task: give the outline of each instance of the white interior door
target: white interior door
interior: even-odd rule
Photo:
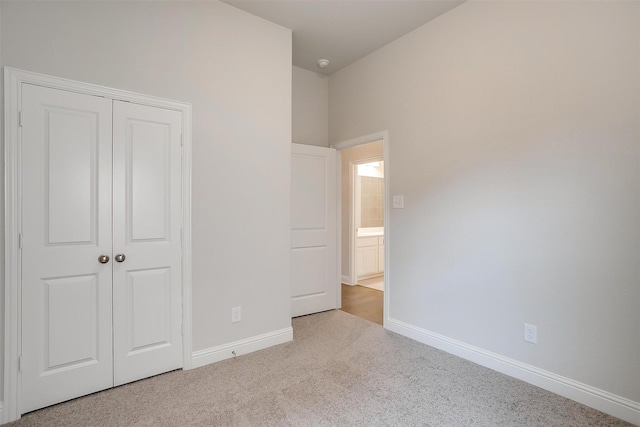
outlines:
[[[181,112],[116,101],[114,105],[114,202],[113,206],[114,224],[114,331],[115,385],[121,384],[182,367],[181,300]]]
[[[21,411],[25,412],[112,386],[112,262],[102,263],[97,260],[102,254],[111,257],[111,178],[112,102],[106,99],[24,84],[22,90],[21,187],[22,209],[22,386]]]
[[[32,85],[22,84],[21,184],[22,282],[21,413],[36,409],[121,384],[182,367],[181,230],[182,219],[181,144],[182,116],[180,112]]]
[[[340,304],[337,250],[337,188],[336,149],[296,144],[292,144],[292,317],[338,308]]]

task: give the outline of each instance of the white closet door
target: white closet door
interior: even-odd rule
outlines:
[[[102,254],[111,257],[111,180],[112,102],[106,99],[24,84],[22,89],[21,186],[22,208],[21,227],[23,239],[22,262],[22,385],[21,413],[97,391],[112,386],[112,261],[102,263],[97,260]]]
[[[292,232],[291,236],[292,246],[291,254],[292,268],[292,317],[338,308],[339,304],[339,282],[337,262],[337,190],[336,149],[296,144],[292,144]]]
[[[181,302],[181,113],[174,111],[123,102],[114,102],[114,201],[113,205],[114,225],[114,330],[115,386],[124,383],[182,367]],[[122,262],[119,255],[124,255]]]

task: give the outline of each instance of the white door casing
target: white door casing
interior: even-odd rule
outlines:
[[[22,377],[23,395],[21,411],[25,412],[112,386],[112,271],[110,263],[103,264],[97,261],[100,255],[111,255],[111,101],[102,98],[24,84],[22,90],[23,101],[21,155],[23,255],[22,260],[23,284]]]
[[[173,360],[163,371],[179,367],[191,369],[191,105],[5,67],[5,271],[4,398],[1,423],[16,420],[31,405],[27,370],[36,358],[46,380],[34,395],[46,394],[47,383],[55,381],[56,375],[65,376],[60,401],[73,397],[67,390],[81,383],[82,371],[92,384],[91,389],[74,394],[84,394],[114,385],[112,355],[112,312],[102,305],[111,302],[111,289],[103,285],[118,275],[114,263],[126,270],[158,270],[174,262],[178,249],[177,265],[171,265],[170,285],[163,293],[165,311],[154,318],[154,325],[139,323],[132,328],[138,335],[138,348],[127,353],[148,353],[153,360],[168,359],[157,354],[156,350],[171,348]],[[171,180],[163,179],[151,193],[161,186],[178,205],[163,212],[168,215],[167,244],[173,252],[173,260],[157,258],[156,266],[114,262],[111,241],[112,236],[111,145],[102,146],[102,140],[112,140],[112,103],[118,100],[127,101],[119,104],[137,103],[152,111],[169,110],[173,123],[181,132],[170,131],[172,141],[168,152],[164,149],[165,160],[172,157],[167,168],[151,168],[155,175],[172,170],[175,175]],[[28,106],[34,91],[44,93],[46,98],[41,112],[35,111],[40,128],[25,129],[32,115]],[[38,150],[23,142],[37,134],[46,135],[47,150]],[[27,322],[36,323],[38,316],[43,325],[45,321],[51,325],[37,334],[26,333]],[[158,308],[160,297],[152,296],[134,308]],[[25,249],[38,234],[41,248],[30,254]],[[41,207],[34,214],[23,212],[23,204],[34,202]],[[145,154],[151,154],[157,167],[158,151],[143,142]],[[158,319],[166,318],[171,317],[169,330],[157,327]],[[108,255],[111,259],[104,265],[97,261],[98,255]],[[148,283],[138,280],[137,291],[149,289]],[[38,276],[37,285],[29,288],[23,283]],[[31,355],[35,345],[47,359]],[[68,258],[76,261],[70,270],[63,265]],[[44,261],[33,269],[25,266],[35,260]],[[163,120],[146,117],[141,119],[158,124]],[[28,193],[39,185],[40,195]],[[71,345],[63,346],[72,336],[76,338]],[[51,177],[52,186],[44,181],[44,176]],[[92,266],[82,266],[90,257]],[[138,379],[131,376],[120,383]],[[56,339],[44,340],[45,334]],[[33,230],[30,224],[39,222]],[[147,240],[159,239],[147,235]]]
[[[292,246],[292,317],[338,308],[340,304],[337,246],[337,186],[336,153],[335,149],[298,144],[292,144],[292,232],[291,236]]]

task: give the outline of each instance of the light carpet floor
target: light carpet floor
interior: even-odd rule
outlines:
[[[189,371],[176,371],[115,388],[27,414],[11,426],[357,426],[630,426],[624,422],[564,398],[387,331],[380,326],[340,311],[331,311],[293,319],[295,341]]]

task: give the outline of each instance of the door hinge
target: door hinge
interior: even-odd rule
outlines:
[[[23,247],[23,237],[22,233],[19,233],[18,236],[18,243],[19,249],[22,249]]]
[[[184,142],[183,138],[183,134],[181,134],[180,137],[180,144],[182,147]]]
[[[23,110],[19,110],[18,113],[18,126],[21,127],[23,126],[23,121],[22,116],[23,118],[22,111]]]
[[[22,372],[22,355],[19,355],[18,360],[18,371],[21,372]]]
[[[181,228],[180,233],[180,240],[182,244],[183,242],[183,228]]]
[[[184,336],[184,323],[181,323],[181,335]]]

